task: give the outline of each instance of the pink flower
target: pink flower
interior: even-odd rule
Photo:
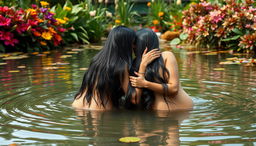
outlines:
[[[7,6],[1,7],[0,5],[0,12],[6,13],[5,12],[9,11],[9,8]]]
[[[0,15],[0,26],[9,26],[11,22],[11,19],[7,18],[3,17],[5,16]]]
[[[17,28],[16,27],[16,31],[20,34],[23,32],[27,31],[27,30],[29,26],[28,24],[22,23],[24,24],[19,24]]]
[[[222,17],[221,12],[220,10],[213,10],[215,11],[211,11],[210,14],[210,20],[215,23],[217,23],[223,19],[223,15]]]
[[[5,46],[6,45],[10,45],[13,46],[18,43],[20,42],[16,39],[13,39],[11,40],[4,41]]]
[[[250,24],[246,24],[245,28],[251,28],[251,25]]]
[[[65,32],[67,30],[64,28],[58,28],[58,31],[61,32]]]

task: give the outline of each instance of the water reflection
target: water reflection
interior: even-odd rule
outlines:
[[[141,138],[141,141],[136,145],[159,145],[159,144],[176,146],[180,145],[179,134],[179,129],[180,125],[184,119],[188,118],[189,114],[189,111],[170,112],[164,111],[153,112],[139,111],[96,111],[80,110],[76,110],[77,116],[81,120],[84,127],[84,136],[90,138],[88,142],[93,145],[107,144],[112,144],[117,142],[119,138],[124,137],[131,136],[135,136]]]

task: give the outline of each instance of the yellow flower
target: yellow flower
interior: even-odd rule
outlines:
[[[44,6],[42,7],[47,6],[50,4],[48,2],[44,1],[40,1],[41,6]]]
[[[71,8],[69,7],[64,7],[64,10],[71,11]]]
[[[50,27],[48,28],[49,32],[50,32],[54,34],[57,32],[53,29],[55,28]]]
[[[46,42],[42,41],[40,41],[40,44],[44,46],[48,45],[47,44]]]
[[[52,33],[50,32],[43,32],[41,36],[43,37],[41,38],[44,38],[46,40],[51,40],[52,38]]]
[[[58,18],[56,18],[57,22],[61,24],[65,24],[67,22],[65,20]]]
[[[151,2],[148,2],[147,5],[149,8],[151,6]]]
[[[114,21],[116,22],[114,23],[120,24],[122,22],[118,19]]]
[[[69,21],[69,18],[66,17],[62,18],[66,21]]]
[[[159,21],[157,20],[153,20],[153,24],[156,25],[160,24],[159,23]]]
[[[164,15],[164,12],[159,12],[158,15],[160,17]]]
[[[29,15],[37,15],[37,11],[34,9],[29,8],[28,10],[27,8],[27,12],[31,14]]]

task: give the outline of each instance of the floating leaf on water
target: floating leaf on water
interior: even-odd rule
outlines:
[[[86,71],[84,70],[88,70],[88,68],[79,68],[79,70]]]
[[[208,53],[203,54],[205,55],[217,55],[219,53],[217,52],[210,52]]]
[[[139,142],[141,139],[137,137],[123,137],[118,140],[121,142],[128,143]]]
[[[50,54],[50,52],[49,51],[45,51],[45,52],[42,53],[44,54]]]
[[[0,65],[6,65],[8,63],[0,63]]]
[[[84,51],[84,49],[71,49],[71,51],[78,51],[79,52],[80,51]]]
[[[231,58],[227,58],[225,59],[231,61],[238,60],[238,58],[237,57],[233,57]]]
[[[178,38],[173,39],[170,43],[170,45],[177,45],[182,41]]]
[[[64,55],[60,56],[60,58],[68,58],[73,56],[71,55]]]
[[[7,72],[11,73],[17,73],[21,71],[18,70],[11,70]]]
[[[19,66],[16,68],[22,69],[26,68],[26,66]]]
[[[238,60],[238,62],[229,61],[226,61],[218,63],[223,65],[226,64],[228,65],[229,64],[241,64]]]
[[[68,51],[67,54],[78,54],[78,52]]]
[[[12,56],[3,58],[3,60],[12,60],[21,59],[28,58],[28,56],[26,55],[21,55],[19,56]]]
[[[58,69],[58,67],[43,67],[44,70],[53,70]]]
[[[215,68],[212,70],[219,71],[224,71],[226,69],[222,68]]]
[[[39,52],[38,52],[34,52],[30,54],[35,55],[39,54]]]

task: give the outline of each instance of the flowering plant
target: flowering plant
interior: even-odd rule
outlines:
[[[247,0],[243,3],[238,3],[234,0],[227,0],[226,3],[221,6],[214,4],[203,2],[196,4],[191,5],[190,9],[183,12],[184,15],[183,20],[183,32],[188,33],[188,42],[193,44],[210,47],[226,47],[231,48],[237,50],[245,50],[249,51],[252,50],[256,51],[256,8],[254,7],[255,3],[253,0]]]
[[[152,0],[152,1],[147,3],[148,9],[149,7],[149,12],[146,18],[148,20],[148,24],[155,32],[167,30],[170,26],[169,21],[170,23],[170,16],[168,10],[168,6],[165,2],[164,0]]]
[[[62,24],[57,21],[54,17],[55,14],[49,11],[48,7],[49,3],[41,1],[41,8],[36,5],[32,5],[32,7],[27,9],[17,9],[13,7],[9,7],[5,6],[0,7],[0,45],[1,51],[5,51],[4,49],[8,48],[17,49],[25,51],[40,50],[45,49],[49,49],[49,46],[59,46],[62,41],[62,34],[65,30],[62,26]]]

